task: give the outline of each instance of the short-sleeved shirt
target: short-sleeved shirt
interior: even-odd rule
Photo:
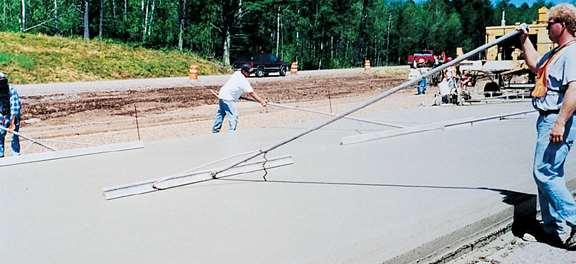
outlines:
[[[451,88],[447,80],[445,79],[443,79],[438,85],[439,91],[441,96],[444,96],[450,94]]]
[[[414,68],[414,69],[411,68],[409,72],[408,79],[413,80],[411,79],[420,78],[421,74],[419,70]]]
[[[239,71],[235,71],[231,77],[221,88],[218,95],[219,99],[231,101],[238,101],[242,94],[246,93],[253,92],[253,88],[252,87],[244,75]]]
[[[455,78],[457,74],[457,71],[455,66],[451,66],[445,69],[445,77],[449,79]]]
[[[576,81],[576,55],[576,43],[563,48],[560,52],[562,53],[558,55],[548,64],[547,75],[547,94],[543,97],[534,97],[532,101],[534,108],[545,111],[556,110],[560,110],[567,87],[570,82]],[[552,50],[543,56],[538,63],[538,67],[541,67],[552,54]]]

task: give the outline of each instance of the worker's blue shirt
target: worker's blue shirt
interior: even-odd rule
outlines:
[[[20,117],[21,111],[21,104],[19,96],[15,88],[10,87],[10,107],[11,113],[10,120],[12,120],[16,117]]]
[[[547,71],[547,92],[545,96],[541,97],[534,97],[532,103],[537,110],[549,111],[560,110],[566,90],[569,83],[576,81],[576,55],[576,43],[568,46],[564,47],[560,54],[549,63]],[[552,55],[552,50],[543,56],[538,63],[538,67],[542,67],[546,60]]]

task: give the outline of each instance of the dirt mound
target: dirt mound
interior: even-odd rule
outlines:
[[[65,118],[74,114],[99,110],[105,110],[108,116],[121,115],[134,115],[134,104],[139,111],[150,114],[196,107],[204,105],[214,104],[218,101],[209,90],[218,90],[219,86],[205,86],[192,88],[188,87],[133,91],[102,92],[96,93],[82,93],[67,97],[60,95],[24,97],[23,119],[37,118],[43,120],[58,118]],[[349,76],[338,78],[318,78],[300,79],[291,81],[283,80],[273,80],[269,82],[254,84],[254,89],[261,95],[271,101],[278,102],[297,102],[357,95],[373,91],[379,88],[393,86],[405,80],[389,76],[382,76],[366,74],[361,74],[353,77]]]

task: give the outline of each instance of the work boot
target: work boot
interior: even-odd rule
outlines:
[[[569,237],[565,240],[564,245],[567,250],[576,250],[576,229],[574,228],[573,227]]]
[[[554,247],[560,248],[564,248],[565,246],[564,241],[566,241],[559,236],[557,235],[548,235],[544,237],[543,238],[541,242],[542,242]]]
[[[561,232],[548,230],[543,230],[543,232],[539,238],[537,240],[541,242],[545,243],[551,246],[559,248],[564,248],[566,247],[565,243],[569,238],[569,233],[565,232]]]

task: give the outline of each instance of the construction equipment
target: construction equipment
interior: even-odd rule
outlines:
[[[460,64],[460,71],[470,75],[472,79],[474,93],[486,97],[491,97],[498,96],[512,92],[522,91],[527,95],[534,86],[534,76],[529,70],[522,59],[522,54],[519,41],[515,39],[509,39],[491,47],[486,50],[484,60],[465,61]],[[547,30],[548,14],[549,11],[547,7],[542,7],[538,9],[538,15],[537,20],[530,25],[530,30],[527,37],[530,39],[538,53],[542,54],[549,51],[554,47],[554,43],[549,39]],[[508,33],[516,31],[517,25],[507,25],[503,16],[501,25],[486,27],[485,34],[487,42],[497,39]]]
[[[534,86],[534,81],[530,71],[524,61],[516,60],[495,60],[493,61],[466,61],[459,65],[461,73],[467,78],[469,78],[470,89],[476,94],[481,94],[485,97],[491,97],[503,95],[505,90],[528,90]]]

